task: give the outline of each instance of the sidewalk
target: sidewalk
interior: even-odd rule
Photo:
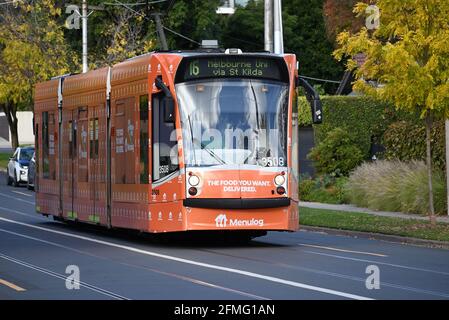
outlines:
[[[426,220],[430,219],[426,216],[415,214],[407,214],[399,212],[376,211],[365,208],[360,208],[353,205],[343,204],[328,204],[312,202],[306,202],[300,201],[298,206],[308,208],[330,210],[339,211],[356,212],[360,212],[378,216],[393,217],[408,219]],[[442,222],[449,223],[449,216],[437,216],[437,221]]]

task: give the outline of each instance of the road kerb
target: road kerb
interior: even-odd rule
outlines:
[[[416,238],[391,235],[376,233],[366,232],[347,230],[322,227],[310,226],[302,225],[299,230],[310,232],[317,232],[329,234],[334,235],[338,235],[354,237],[369,239],[379,240],[389,242],[428,247],[445,249],[449,249],[449,241],[441,241],[421,239]]]

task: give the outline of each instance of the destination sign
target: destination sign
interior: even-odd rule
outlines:
[[[288,81],[288,76],[285,75],[286,69],[285,62],[278,59],[272,59],[264,57],[248,57],[226,56],[218,56],[213,57],[200,57],[187,59],[179,70],[176,82],[182,82],[206,78],[259,78],[276,80],[281,81]]]

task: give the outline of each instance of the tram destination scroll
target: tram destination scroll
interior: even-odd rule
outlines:
[[[185,60],[177,75],[177,82],[183,82],[208,78],[257,78],[281,81],[285,81],[287,77],[281,65],[286,63],[281,60],[262,57],[234,57],[220,56],[218,57],[198,57]]]

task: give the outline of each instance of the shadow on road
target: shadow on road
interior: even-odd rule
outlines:
[[[155,234],[123,229],[106,229],[105,227],[93,225],[85,223],[77,223],[69,221],[62,222],[56,221],[51,221],[47,222],[39,222],[38,225],[43,226],[50,226],[55,229],[68,232],[73,231],[81,232],[85,235],[107,237],[107,241],[119,240],[133,242],[130,244],[149,245],[156,247],[178,248],[182,247],[187,249],[192,248],[196,249],[203,248],[233,248],[237,247],[241,248],[288,247],[288,245],[269,243],[256,240],[264,238],[256,238],[252,240],[243,232],[235,231],[193,231]]]

